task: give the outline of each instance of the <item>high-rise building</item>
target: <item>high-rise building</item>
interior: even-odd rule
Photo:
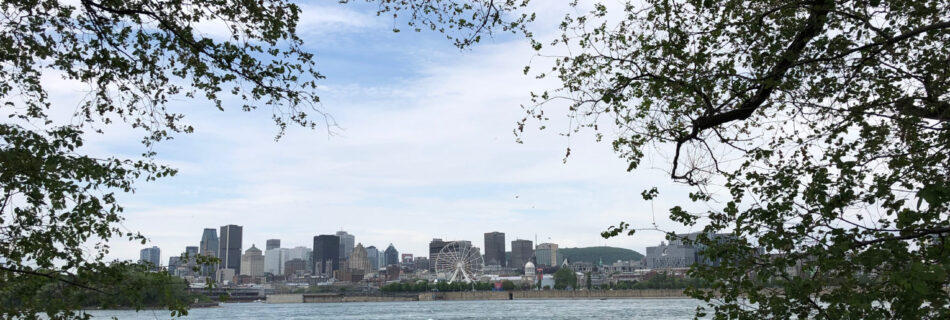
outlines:
[[[267,239],[266,242],[265,250],[269,250],[281,247],[281,243],[280,239]]]
[[[435,270],[435,264],[439,253],[448,242],[446,242],[439,238],[434,238],[429,245],[429,260],[428,258],[429,266],[429,270],[434,273]]]
[[[373,270],[369,259],[368,258],[366,249],[360,243],[355,246],[352,252],[349,259],[347,259],[350,268],[362,271],[363,275],[377,271]]]
[[[348,259],[354,247],[355,240],[355,236],[347,233],[346,231],[337,231],[336,236],[340,238],[339,251],[341,260]]]
[[[511,264],[509,266],[521,268],[530,260],[534,253],[533,246],[533,242],[529,240],[518,239],[511,242],[511,255],[510,260]]]
[[[406,265],[411,266],[413,263],[413,254],[405,253],[401,255],[401,260],[403,265]]]
[[[220,227],[220,233],[218,253],[217,257],[219,258],[219,269],[233,269],[235,274],[241,274],[241,268],[242,240],[243,229],[242,226],[232,225],[228,225]]]
[[[506,266],[505,251],[505,234],[501,232],[489,232],[484,234],[484,243],[485,253],[484,260],[486,265],[505,267]]]
[[[219,240],[217,236],[217,230],[213,228],[204,228],[199,247],[199,254],[203,256],[218,257]],[[209,276],[214,276],[217,265],[201,265],[201,275],[211,277]]]
[[[380,267],[379,259],[380,255],[378,249],[374,246],[370,246],[366,248],[367,256],[371,266],[372,272],[378,271]]]
[[[157,270],[161,265],[161,256],[160,249],[156,246],[149,248],[145,248],[140,250],[140,256],[139,263],[146,263],[150,264],[153,270]]]
[[[282,275],[284,271],[284,264],[290,259],[290,249],[282,248],[273,248],[266,251],[264,255],[264,273],[269,273],[272,275]],[[302,259],[304,257],[299,255],[298,259]]]
[[[539,267],[545,266],[547,267],[556,266],[559,264],[557,255],[558,249],[558,245],[553,243],[542,243],[537,245],[534,252],[536,259],[536,265]]]
[[[398,265],[399,263],[399,256],[398,252],[393,245],[394,244],[390,244],[385,251],[384,256],[385,254],[385,264],[386,266],[393,265]]]
[[[313,274],[319,276],[332,277],[334,272],[340,268],[340,259],[339,246],[340,238],[335,235],[319,235],[314,237],[313,242],[313,255],[312,253]]]
[[[264,257],[261,250],[257,248],[252,244],[251,248],[247,249],[241,259],[240,275],[248,275],[254,277],[259,277],[264,275]]]
[[[190,269],[196,266],[196,258],[199,253],[199,247],[197,246],[186,246],[185,255],[187,255],[188,259],[183,263]]]

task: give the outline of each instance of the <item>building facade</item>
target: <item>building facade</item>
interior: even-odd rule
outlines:
[[[287,261],[284,265],[283,275],[290,277],[293,276],[301,276],[307,272],[306,261],[302,259],[292,259]]]
[[[346,231],[337,231],[336,236],[340,238],[339,248],[340,258],[341,260],[348,259],[354,248],[355,236],[347,233]]]
[[[534,255],[533,242],[529,240],[518,239],[511,242],[511,246],[510,265],[520,267],[525,265],[531,258]]]
[[[220,228],[219,248],[217,257],[219,258],[219,269],[234,269],[234,275],[241,274],[241,270],[242,240],[243,230],[242,226],[232,225],[227,225]]]
[[[264,275],[264,268],[265,260],[261,250],[257,248],[252,244],[251,248],[247,249],[241,259],[240,275],[247,275],[253,277],[260,277]]]
[[[366,249],[359,243],[354,247],[353,251],[350,255],[350,258],[347,260],[349,265],[350,269],[360,270],[363,275],[376,271],[372,269],[372,266],[368,257]]]
[[[484,243],[485,253],[484,257],[485,265],[505,267],[507,265],[505,257],[505,234],[501,232],[495,232],[484,233]]]
[[[375,272],[379,270],[380,266],[380,258],[379,260],[380,255],[378,249],[374,246],[370,246],[366,248],[367,256],[371,266],[371,269]]]
[[[150,265],[152,270],[157,270],[161,265],[161,250],[156,246],[149,248],[145,248],[140,250],[140,256],[139,263],[146,263]]]
[[[429,271],[434,273],[435,269],[435,264],[438,255],[444,247],[448,242],[444,241],[439,238],[434,238],[429,245],[429,260],[428,258],[429,266]]]
[[[542,243],[537,245],[534,254],[536,258],[536,265],[539,267],[550,267],[559,265],[558,256],[557,254],[558,250],[558,245],[553,243]]]
[[[266,242],[265,250],[269,250],[279,248],[281,247],[281,243],[280,239],[267,239]]]
[[[203,256],[217,257],[219,244],[219,240],[217,236],[217,230],[213,228],[204,228],[199,247],[198,253]],[[214,265],[202,265],[200,269],[200,275],[209,277],[214,276],[215,271],[218,267]]]
[[[399,263],[399,254],[398,252],[393,245],[394,244],[390,244],[387,248],[384,253],[385,259],[385,265],[387,266],[394,265],[398,265]]]
[[[266,251],[264,255],[264,272],[273,275],[283,275],[284,268],[284,264],[289,260],[290,250],[285,248],[273,248]]]
[[[339,270],[340,266],[340,238],[335,235],[319,235],[314,237],[313,242],[313,252],[312,256],[313,274],[317,276],[330,277],[334,276],[334,271]]]

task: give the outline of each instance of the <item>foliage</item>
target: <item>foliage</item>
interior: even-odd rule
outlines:
[[[544,56],[563,51],[570,54],[553,58],[554,66],[535,75],[559,79],[561,87],[533,94],[535,104],[517,130],[522,130],[529,119],[546,121],[545,106],[552,101],[568,101],[573,127],[567,135],[589,127],[602,139],[604,131],[615,133],[612,145],[633,171],[648,154],[668,154],[668,172],[673,180],[696,188],[687,197],[698,205],[669,207],[670,219],[690,228],[702,228],[703,235],[682,241],[704,247],[703,256],[717,264],[694,265],[689,275],[706,283],[712,290],[689,289],[688,294],[709,302],[717,318],[854,318],[950,318],[950,241],[950,93],[950,3],[945,1],[877,0],[834,1],[650,0],[620,4],[605,2],[566,17],[560,26],[564,34],[550,43],[532,42]],[[607,237],[658,227],[654,225],[622,222],[603,233]],[[654,199],[661,190],[653,188],[642,193],[644,200]],[[679,239],[675,232],[667,232],[667,239]],[[768,287],[772,283],[782,284],[778,291]],[[709,236],[729,232],[733,237]]]
[[[82,268],[72,277],[65,278],[51,271],[39,269],[33,277],[19,277],[17,281],[8,283],[0,288],[0,304],[11,310],[40,310],[47,313],[50,318],[89,318],[88,314],[78,311],[84,307],[111,308],[132,308],[136,310],[148,307],[168,307],[171,316],[187,315],[186,308],[194,301],[203,297],[189,292],[187,282],[183,279],[172,276],[165,272],[148,272],[148,266],[124,262],[116,262],[108,264]]]
[[[394,20],[400,20],[400,14],[406,15],[404,20],[408,27],[417,32],[424,30],[436,31],[442,33],[459,48],[466,48],[480,41],[483,35],[492,36],[498,31],[530,35],[526,26],[535,19],[535,14],[522,13],[516,12],[527,5],[530,0],[505,0],[501,1],[487,0],[365,0],[378,4],[377,15],[391,14]],[[353,0],[341,0],[340,3],[347,3]],[[400,28],[394,28],[393,32],[400,32]]]
[[[506,291],[511,291],[515,289],[517,287],[516,286],[513,281],[507,280],[503,280],[502,283],[502,289]]]
[[[564,267],[557,270],[553,275],[555,284],[554,283],[554,288],[559,290],[563,290],[567,288],[577,288],[577,277],[575,273],[572,269]]]
[[[619,260],[626,261],[631,260],[638,261],[642,259],[643,255],[636,251],[628,249],[615,247],[601,246],[599,247],[569,248],[560,248],[558,251],[558,258],[562,260],[566,257],[569,262],[587,262],[595,264],[599,263],[601,260],[605,263],[612,263]]]
[[[649,277],[641,281],[621,281],[607,287],[611,289],[675,289],[698,288],[704,288],[706,287],[701,279],[677,277],[664,272],[660,272]]]
[[[5,303],[0,306],[0,318],[31,318],[42,312],[53,318],[73,318],[78,304],[71,300],[49,301],[48,297],[101,293],[140,300],[123,302],[138,306],[149,303],[149,297],[115,281],[121,280],[119,267],[101,262],[109,249],[107,241],[117,236],[145,243],[145,236],[121,228],[123,207],[116,201],[116,193],[134,192],[134,182],[174,175],[176,170],[156,163],[153,144],[194,130],[180,115],[165,108],[169,100],[201,98],[223,111],[226,98],[237,98],[241,110],[249,111],[262,107],[270,111],[281,136],[289,123],[311,128],[320,124],[332,126],[332,120],[315,108],[320,99],[315,95],[316,81],[323,77],[314,70],[312,55],[302,50],[303,44],[295,32],[300,11],[297,6],[282,0],[254,1],[225,1],[83,0],[73,1],[37,0],[29,1],[9,0],[0,2],[0,107],[9,119],[0,125],[0,283]],[[133,128],[143,135],[144,152],[139,159],[89,155],[83,147],[86,137],[116,123]],[[63,102],[50,99],[49,77],[63,79],[88,93],[81,100]],[[206,35],[195,28],[211,20],[226,24],[229,34],[221,39]],[[182,314],[188,306],[166,297],[154,301]]]

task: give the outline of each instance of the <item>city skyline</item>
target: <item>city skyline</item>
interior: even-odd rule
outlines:
[[[378,247],[394,242],[400,250],[422,254],[432,238],[481,240],[485,231],[505,230],[509,239],[555,238],[564,248],[606,245],[641,250],[663,239],[663,233],[642,232],[634,236],[602,240],[600,233],[621,221],[684,232],[692,231],[668,220],[666,210],[676,204],[689,209],[692,203],[679,203],[691,189],[668,182],[665,161],[645,159],[644,170],[626,174],[627,163],[618,157],[609,143],[598,143],[590,132],[577,133],[570,140],[558,134],[569,124],[565,121],[545,123],[549,130],[539,131],[536,123],[528,123],[520,145],[512,133],[524,113],[518,106],[530,101],[530,91],[546,85],[521,73],[533,54],[529,41],[501,35],[462,53],[438,34],[405,32],[394,34],[387,20],[375,16],[374,7],[330,4],[302,6],[302,36],[320,58],[320,72],[328,77],[318,82],[322,106],[340,126],[330,134],[323,128],[312,130],[290,127],[278,142],[273,141],[277,131],[266,112],[221,112],[201,99],[169,102],[170,110],[189,109],[186,122],[195,124],[195,132],[156,145],[157,161],[179,169],[178,174],[138,185],[135,195],[117,195],[125,207],[123,225],[148,237],[151,244],[178,249],[194,241],[194,229],[228,223],[246,226],[245,244],[266,248],[266,239],[280,236],[286,248],[306,244],[311,236],[345,230]],[[110,150],[133,156],[141,153],[140,137],[117,127],[102,135],[92,135],[83,147],[91,152]],[[109,258],[133,258],[143,246],[118,239],[111,240]],[[51,100],[75,101],[82,96],[67,83],[52,92]],[[661,190],[654,203],[642,200],[640,192],[655,185]],[[545,15],[543,10],[538,19],[558,20],[561,16]],[[564,161],[567,147],[572,154]]]

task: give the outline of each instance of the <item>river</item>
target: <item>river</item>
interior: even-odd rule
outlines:
[[[690,319],[701,302],[690,299],[613,299],[609,300],[510,300],[393,302],[350,303],[265,304],[261,303],[224,303],[220,307],[192,309],[184,319],[223,319],[230,320],[253,319],[545,319],[647,319],[651,320]],[[89,312],[96,319],[115,317],[119,319],[170,319],[170,312],[163,310],[150,310],[138,311],[95,310]]]

